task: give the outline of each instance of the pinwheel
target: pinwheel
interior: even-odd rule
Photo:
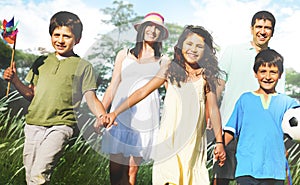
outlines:
[[[15,26],[14,23],[14,16],[8,23],[4,18],[3,22],[0,22],[0,29],[1,35],[3,39],[3,40],[5,43],[14,44],[16,40],[16,38],[18,31],[17,26],[18,22]]]
[[[17,27],[18,21],[15,26],[14,21],[14,16],[8,23],[5,19],[2,21],[0,21],[0,31],[2,38],[4,42],[4,43],[9,44],[13,44],[11,59],[10,67],[12,67],[12,64],[14,60],[15,47],[16,43],[16,39],[18,31]],[[9,92],[10,86],[10,82],[8,82],[7,90],[6,95],[7,97]]]

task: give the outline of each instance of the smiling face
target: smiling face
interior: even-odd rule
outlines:
[[[66,26],[61,26],[56,28],[55,28],[51,36],[51,39],[52,45],[54,48],[56,52],[56,54],[62,56],[66,57],[74,55],[73,48],[76,43],[79,43],[77,42],[76,41],[75,36],[70,28]]]
[[[161,33],[161,32],[160,28],[156,25],[155,24],[151,24],[151,25],[146,26],[144,33],[144,40],[147,42],[153,42],[157,41]]]
[[[191,64],[195,64],[196,63],[203,57],[204,53],[205,45],[204,38],[194,33],[189,34],[183,43],[182,49],[182,53],[187,63]]]
[[[265,64],[267,65],[261,65],[255,75],[255,76],[257,79],[260,86],[259,90],[258,91],[265,94],[274,93],[276,92],[275,89],[277,83],[281,76],[279,70],[277,66],[273,65],[269,66],[271,65]]]
[[[268,42],[269,42],[273,34],[272,27],[272,23],[270,20],[264,19],[256,19],[256,21],[253,27],[251,27],[251,33],[253,37],[253,42],[255,45],[256,46],[260,48],[265,48],[268,46]]]

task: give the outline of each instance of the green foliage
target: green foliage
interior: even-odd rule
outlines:
[[[176,44],[179,37],[183,30],[183,27],[177,24],[170,23],[166,23],[166,27],[167,27],[169,32],[169,36],[168,39],[163,42],[163,51],[169,58],[173,58],[174,51],[174,47]]]
[[[0,56],[1,60],[0,65],[0,69],[2,69],[6,68],[10,65],[11,49],[8,45],[4,44],[5,43],[1,40],[3,39],[0,39]]]
[[[300,184],[300,176],[296,174],[300,174],[300,143],[294,143],[292,147],[290,147],[288,151],[289,155],[288,160],[289,161],[291,174],[293,175],[293,179],[292,177],[293,184]]]
[[[38,57],[37,55],[26,53],[20,50],[16,50],[15,57],[17,67],[26,68],[31,67],[31,66],[33,63]]]
[[[24,117],[19,114],[22,110],[19,110],[17,114],[13,116],[9,113],[12,111],[8,109],[8,104],[15,101],[19,99],[20,97],[17,92],[13,92],[9,98],[4,97],[0,101],[0,175],[1,183],[6,184],[25,184],[25,177],[23,171],[24,170],[22,160],[22,152],[24,140],[23,128],[24,124]]]
[[[104,14],[112,16],[110,20],[103,20],[101,21],[107,24],[112,24],[118,28],[119,28],[119,31],[125,31],[129,29],[130,28],[129,23],[133,21],[135,19],[131,18],[135,16],[135,14],[133,11],[133,5],[129,3],[128,4],[124,4],[123,1],[115,1],[117,0],[113,1],[113,6],[111,7],[107,7],[101,10]]]
[[[98,88],[98,92],[102,93],[105,92],[105,91],[109,84],[111,79],[114,63],[117,53],[123,48],[130,48],[132,45],[132,43],[128,42],[125,41],[120,44],[116,44],[115,40],[109,35],[107,34],[101,37],[99,44],[93,48],[94,53],[88,56],[88,60],[93,60],[97,59],[100,62],[97,62],[94,66],[94,67],[98,74],[97,83]]]
[[[14,59],[18,68],[27,68],[31,66],[31,65],[38,56],[31,54],[26,53],[21,50],[16,49]],[[12,48],[8,45],[3,43],[2,39],[0,42],[0,58],[1,60],[0,65],[0,69],[4,69],[10,66],[11,57],[12,53]]]
[[[290,96],[294,98],[298,99],[299,102],[300,100],[300,73],[297,72],[293,69],[286,69],[286,93]]]
[[[110,20],[103,20],[101,21],[107,24],[113,24],[118,30],[118,37],[116,41],[118,46],[120,37],[121,32],[123,32],[129,30],[131,27],[131,23],[135,22],[137,19],[136,14],[133,10],[133,5],[129,3],[127,4],[125,3],[124,5],[123,1],[119,1],[115,0],[114,2],[113,0],[113,6],[111,7],[107,7],[100,10],[105,14],[110,16]]]
[[[100,61],[94,66],[98,74],[97,84],[99,88],[98,89],[98,93],[104,93],[111,79],[113,69],[114,61],[118,52],[123,48],[129,47],[133,44],[126,41],[120,42],[120,37],[121,33],[130,29],[132,24],[137,19],[136,14],[133,10],[133,4],[124,4],[123,1],[114,1],[112,7],[107,7],[100,10],[105,14],[110,16],[110,20],[103,20],[101,21],[107,24],[113,24],[117,29],[117,38],[116,38],[110,34],[103,34],[99,40],[99,44],[91,49],[95,52],[88,56],[88,60],[96,59]]]

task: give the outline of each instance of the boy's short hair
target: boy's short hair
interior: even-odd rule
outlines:
[[[51,19],[50,18],[49,33],[51,36],[55,28],[63,26],[66,26],[70,28],[72,32],[75,36],[76,40],[80,39],[82,35],[83,26],[81,21],[77,15],[73,13],[65,11],[60,11],[53,15]]]
[[[260,11],[254,14],[252,18],[251,25],[252,28],[255,25],[256,21],[256,19],[261,20],[261,19],[265,20],[269,20],[271,22],[272,26],[272,35],[274,34],[275,28],[276,20],[274,16],[271,12],[263,10],[264,11]]]
[[[280,75],[282,74],[284,69],[283,64],[284,59],[283,58],[279,53],[272,49],[266,49],[261,51],[256,55],[254,64],[253,69],[256,74],[257,72],[259,67],[263,65],[273,66],[277,66],[279,71]]]

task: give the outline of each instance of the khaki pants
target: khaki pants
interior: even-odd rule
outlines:
[[[26,180],[28,185],[36,185],[45,184],[49,183],[51,175],[56,164],[61,156],[65,146],[73,134],[73,128],[63,125],[48,127],[38,126],[26,124],[24,130],[25,136],[25,140],[23,154],[23,162],[25,167],[26,173]]]

